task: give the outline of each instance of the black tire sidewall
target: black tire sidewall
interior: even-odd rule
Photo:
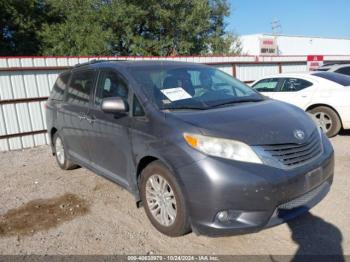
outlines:
[[[155,228],[162,233],[169,236],[174,237],[184,235],[190,231],[188,213],[185,200],[179,185],[171,171],[163,164],[159,161],[155,161],[150,164],[143,170],[141,174],[139,188],[140,186],[140,193],[142,201],[143,202],[145,211],[150,221]],[[160,175],[167,180],[173,191],[175,196],[177,208],[177,212],[174,224],[168,227],[162,225],[154,218],[149,209],[146,198],[146,189],[145,191],[147,179],[154,174]]]
[[[335,111],[328,107],[320,106],[321,107],[317,107],[309,111],[310,113],[314,115],[321,112],[325,113],[330,116],[332,122],[332,126],[330,130],[324,134],[328,135],[327,136],[327,137],[331,137],[336,136],[339,132],[341,128],[341,122],[339,118],[339,117]]]

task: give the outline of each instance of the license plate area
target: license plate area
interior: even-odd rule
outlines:
[[[324,180],[324,175],[323,168],[321,167],[319,167],[315,169],[310,171],[305,175],[306,183],[308,188],[311,188],[315,186],[320,185]]]

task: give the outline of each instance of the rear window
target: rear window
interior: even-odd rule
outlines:
[[[328,71],[331,69],[329,68],[318,68],[314,71]]]
[[[344,67],[342,68],[341,68],[335,71],[335,72],[346,75],[350,76],[350,67]]]
[[[329,72],[316,72],[318,73],[314,73],[313,75],[329,80],[337,83],[344,86],[350,86],[350,76],[345,75],[337,73]]]
[[[59,75],[52,89],[50,98],[54,100],[57,100],[62,101],[64,97],[64,93],[68,83],[70,76],[70,72],[66,72]]]

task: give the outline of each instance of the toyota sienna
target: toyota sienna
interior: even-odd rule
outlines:
[[[309,116],[302,110],[292,105],[267,98],[224,72],[209,66],[189,63],[162,61],[94,61],[78,65],[59,75],[47,104],[47,126],[53,152],[60,167],[65,170],[82,166],[117,183],[132,193],[138,206],[143,206],[150,221],[156,229],[169,236],[179,236],[191,231],[200,234],[215,236],[253,232],[282,223],[307,211],[323,199],[328,192],[332,183],[334,166],[333,149],[328,139],[315,125]]]

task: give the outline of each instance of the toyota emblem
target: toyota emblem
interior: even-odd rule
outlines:
[[[294,137],[298,139],[299,140],[303,140],[305,137],[305,133],[301,130],[295,130],[294,133]]]

